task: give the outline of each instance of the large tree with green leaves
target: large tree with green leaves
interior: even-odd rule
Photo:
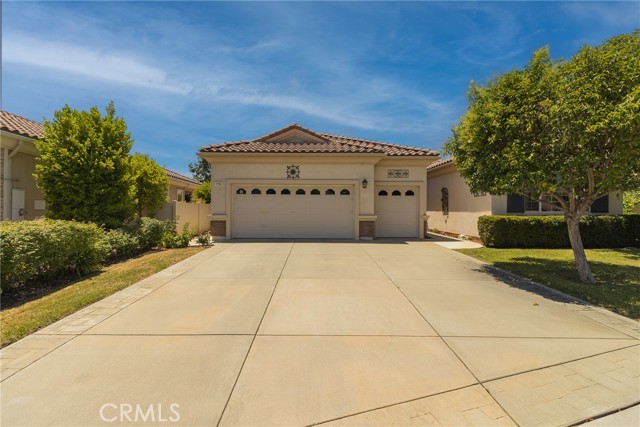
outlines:
[[[43,139],[35,142],[40,154],[35,176],[38,185],[44,193],[48,208],[47,214],[50,218],[93,222],[111,228],[118,227],[133,215],[133,205],[130,198],[131,178],[129,164],[129,153],[133,143],[124,120],[117,116],[112,102],[106,108],[106,114],[102,115],[96,106],[87,111],[79,111],[71,108],[67,105],[55,112],[53,121],[45,120]]]
[[[445,145],[445,151],[455,156],[457,168],[474,193],[480,191],[501,195],[516,192],[540,197],[544,193],[549,194],[564,214],[580,280],[591,283],[595,281],[586,258],[579,230],[579,221],[596,199],[611,192],[637,189],[640,183],[640,33],[616,36],[597,47],[585,46],[567,62],[550,60],[548,48],[538,50],[524,69],[511,71],[489,82],[484,88],[472,82],[468,96],[469,107],[459,124],[453,128],[453,135]]]
[[[211,181],[211,164],[206,160],[202,158],[198,158],[197,162],[193,163],[189,163],[188,167],[194,179],[202,182],[206,182]]]
[[[167,200],[167,192],[169,185],[169,180],[163,168],[158,165],[149,155],[145,154],[136,153],[130,158],[130,163],[132,179],[132,198],[139,218],[144,214],[154,215],[163,205]]]

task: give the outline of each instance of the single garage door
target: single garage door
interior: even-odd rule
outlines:
[[[376,237],[411,237],[415,238],[419,237],[418,206],[418,187],[399,187],[386,186],[376,188],[375,208],[375,212],[377,216],[376,225]]]
[[[354,186],[333,186],[329,185],[319,186],[294,185],[284,186],[267,186],[237,185],[232,188],[233,195],[231,233],[234,238],[354,238]]]

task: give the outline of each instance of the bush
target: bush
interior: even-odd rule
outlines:
[[[0,280],[4,289],[9,286],[16,286],[30,280],[37,279],[47,279],[63,273],[81,275],[97,270],[107,255],[107,248],[103,241],[104,231],[94,224],[60,220],[37,220],[39,221],[0,222]]]
[[[197,235],[197,231],[195,228],[191,229],[188,222],[183,226],[182,231],[178,233],[175,226],[175,221],[171,221],[168,231],[166,231],[162,239],[162,246],[166,248],[178,248],[187,247],[192,239]]]
[[[170,222],[146,217],[142,217],[126,225],[123,230],[133,235],[138,239],[140,251],[146,251],[161,246],[164,234],[171,226]]]
[[[112,230],[106,233],[105,233],[103,241],[108,250],[107,260],[111,261],[122,260],[133,256],[140,252],[140,241],[136,236],[122,230]]]
[[[481,216],[478,221],[478,227],[480,238],[485,246],[500,248],[516,247],[523,248],[531,247],[546,248],[566,248],[570,247],[566,222],[563,216]],[[583,243],[586,248],[603,248],[640,246],[640,215],[607,215],[605,216],[586,216],[581,219],[580,227]]]

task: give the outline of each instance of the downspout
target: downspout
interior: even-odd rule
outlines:
[[[19,153],[21,148],[23,147],[24,141],[20,140],[18,143],[18,145],[11,151],[9,155],[9,159],[12,159],[15,155]]]

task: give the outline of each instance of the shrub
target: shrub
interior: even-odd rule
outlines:
[[[485,246],[503,248],[511,247],[566,248],[570,247],[567,228],[563,216],[481,216],[478,221],[478,228],[481,240]],[[588,248],[600,248],[640,246],[640,215],[608,215],[604,216],[586,216],[581,219],[580,226],[581,234],[584,246]]]
[[[175,226],[175,222],[171,222],[172,226],[165,233],[162,239],[162,246],[166,248],[178,248],[187,247],[192,239],[197,235],[197,231],[195,228],[191,229],[188,222],[183,226],[182,231],[178,233]]]
[[[140,252],[140,241],[136,236],[122,230],[112,230],[106,233],[103,240],[108,250],[107,260],[111,261],[122,260],[133,256]]]
[[[30,280],[51,278],[63,273],[81,275],[97,270],[107,255],[107,248],[103,241],[104,231],[94,224],[60,220],[39,220],[14,222],[10,221],[0,222],[0,279],[3,289],[9,286],[16,286]]]
[[[163,235],[171,225],[169,221],[163,221],[146,217],[142,217],[126,225],[124,230],[138,238],[139,244],[139,250],[144,251],[149,250],[156,247],[160,247],[162,244]]]
[[[210,232],[206,231],[208,232],[200,233],[197,237],[197,242],[202,246],[206,246],[210,244],[211,244],[212,240],[210,233]]]

